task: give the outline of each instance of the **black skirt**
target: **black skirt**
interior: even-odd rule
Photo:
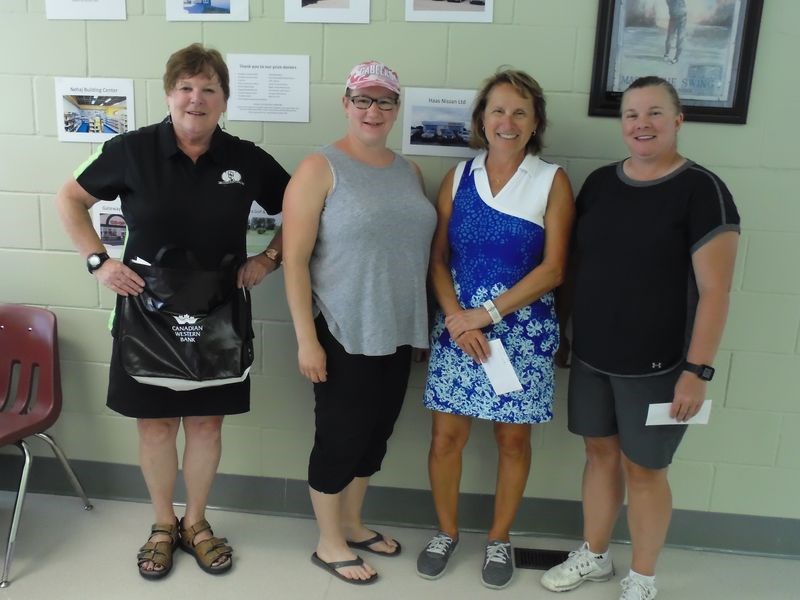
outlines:
[[[127,374],[122,365],[119,353],[118,342],[114,338],[111,362],[107,402],[109,408],[122,415],[137,418],[162,418],[240,414],[249,411],[250,381],[249,377],[242,382],[214,387],[183,391],[176,391],[168,388],[140,383]]]

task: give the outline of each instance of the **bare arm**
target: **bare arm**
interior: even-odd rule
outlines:
[[[105,248],[92,225],[89,209],[99,200],[89,194],[75,179],[71,178],[61,186],[55,197],[55,204],[63,226],[82,258],[86,258],[91,254],[104,252]],[[94,272],[94,276],[104,285],[119,295],[138,295],[144,288],[144,281],[132,270],[119,261],[110,259]]]
[[[283,240],[285,288],[298,344],[298,363],[301,373],[315,383],[326,380],[326,356],[317,338],[312,311],[312,296],[309,263],[317,237],[320,217],[327,196],[332,186],[332,177],[327,160],[321,154],[313,154],[301,162],[286,189],[283,207]]]
[[[276,270],[280,265],[280,257],[282,254],[282,227],[279,227],[269,244],[266,250],[274,249],[278,251],[279,261],[277,262],[267,257],[264,252],[248,257],[244,264],[240,267],[237,276],[237,288],[251,288],[260,283],[268,275]]]
[[[543,261],[511,288],[493,300],[501,315],[506,315],[526,306],[561,284],[564,278],[571,232],[575,214],[575,210],[571,186],[565,173],[560,168],[556,174],[549,195],[544,219],[545,241]],[[481,307],[461,311],[448,317],[446,322],[451,332],[457,333],[470,329],[481,328],[491,324],[491,318],[488,312]]]
[[[687,361],[697,364],[713,364],[722,336],[728,313],[730,291],[739,236],[737,232],[732,231],[719,234],[692,254],[692,263],[697,283],[699,296],[691,338],[687,354]],[[684,371],[677,381],[670,414],[682,422],[692,417],[700,410],[706,394],[706,382],[690,372]]]

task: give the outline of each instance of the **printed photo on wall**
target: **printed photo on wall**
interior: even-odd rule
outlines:
[[[45,13],[47,19],[60,20],[126,20],[126,0],[74,0],[45,0]]]
[[[166,17],[168,21],[249,21],[249,0],[166,0]]]
[[[133,81],[129,79],[71,78],[55,78],[56,114],[59,141],[72,142],[102,142],[119,134],[135,129]]]
[[[493,8],[494,0],[406,0],[406,21],[469,22],[493,22]]]
[[[285,22],[359,23],[370,23],[370,0],[284,0]]]
[[[226,112],[230,121],[266,121],[289,122],[309,122],[309,70],[310,60],[308,55],[281,55],[227,54],[226,59],[230,72],[230,96]]]
[[[106,252],[113,258],[120,258],[123,252],[126,232],[126,223],[121,210],[121,203],[118,197],[115,201],[101,201],[94,204],[91,209],[91,215],[92,223],[106,249]]]
[[[477,152],[469,147],[469,141],[471,133],[471,119],[472,105],[476,92],[472,90],[438,89],[431,88],[405,88],[403,103],[403,141],[402,150],[404,154],[471,158]]]
[[[263,252],[271,241],[282,223],[282,216],[280,213],[275,215],[270,215],[259,205],[253,201],[249,214],[247,226],[246,243],[246,248],[248,256],[252,256]]]

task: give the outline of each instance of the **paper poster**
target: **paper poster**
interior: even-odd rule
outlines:
[[[129,79],[77,78],[60,78],[55,78],[56,112],[58,135],[59,140],[73,142],[102,142],[119,134],[135,129],[133,81]]]
[[[310,22],[333,23],[370,23],[370,0],[284,0],[284,6],[285,22]]]
[[[166,0],[166,20],[171,21],[249,21],[249,0]]]
[[[403,141],[402,150],[404,154],[438,156],[461,157],[470,158],[478,152],[468,147],[471,132],[471,112],[476,90],[464,90],[425,88],[406,88],[402,104],[404,108],[403,121]]]
[[[252,256],[263,252],[267,247],[282,224],[281,214],[274,215],[270,215],[259,205],[253,201],[249,214],[246,241],[246,247],[248,256]]]
[[[126,20],[126,0],[45,0],[45,13],[47,19],[62,20]]]
[[[406,21],[466,22],[486,22],[491,23],[493,19],[493,0],[448,0],[447,2],[439,0],[405,0],[406,6]]]
[[[228,101],[227,116],[229,120],[293,122],[309,122],[309,55],[282,55],[228,54],[226,60],[230,73],[230,86],[231,94]]]
[[[118,259],[122,258],[126,232],[126,223],[122,215],[120,199],[110,201],[99,201],[93,205],[90,212],[93,225],[106,249],[110,257]]]

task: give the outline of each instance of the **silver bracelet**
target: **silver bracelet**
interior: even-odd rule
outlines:
[[[492,300],[488,300],[483,303],[483,307],[487,310],[491,318],[492,324],[497,324],[502,321],[502,317],[500,313]]]

